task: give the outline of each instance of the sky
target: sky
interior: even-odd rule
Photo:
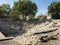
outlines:
[[[38,8],[37,10],[38,10],[36,14],[37,15],[44,14],[42,15],[46,14],[47,16],[48,9],[48,5],[52,4],[50,3],[54,1],[56,2],[60,2],[60,0],[32,0],[32,2],[36,3],[36,4]],[[0,5],[4,4],[8,4],[12,7],[14,3],[14,1],[18,1],[16,0],[0,0]]]

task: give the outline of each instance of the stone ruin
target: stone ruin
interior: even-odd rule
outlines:
[[[28,32],[25,33],[26,33],[20,36],[17,36],[16,38],[13,39],[13,41],[15,41],[16,43],[19,43],[20,45],[36,45],[39,44],[40,45],[41,42],[41,39],[40,39],[41,37],[44,36],[44,37],[47,36],[48,37],[47,39],[50,39],[52,37],[54,38],[56,37],[57,38],[57,35],[60,33],[56,32],[59,29],[59,27],[57,27],[59,22],[60,23],[60,21],[59,20],[56,22],[56,20],[52,20],[52,22],[45,22],[46,23],[38,24],[38,25],[36,25],[30,29]],[[41,36],[41,35],[43,35]],[[46,38],[45,39],[46,39]]]
[[[40,45],[41,44],[41,38],[42,38],[42,40],[46,41],[47,39],[50,40],[51,38],[57,38],[58,39],[59,36],[56,36],[60,34],[59,30],[60,30],[60,20],[52,20],[51,22],[47,21],[43,23],[37,23],[37,24],[35,23],[36,25],[33,25],[31,26],[31,29],[27,29],[27,27],[30,28],[27,26],[26,29],[29,30],[27,32],[21,35],[17,36],[13,39],[13,41],[21,45]],[[8,22],[3,22],[3,23],[0,23],[0,24],[2,24],[2,25],[0,25],[0,28],[2,26],[2,30],[4,27],[9,27],[10,28],[11,26],[10,27],[9,26],[6,26],[6,25],[8,25],[8,24],[7,24]],[[1,37],[0,37],[2,39],[3,38],[3,39],[11,39],[11,38],[8,38],[4,36],[1,32]],[[19,29],[19,27],[18,26],[19,24],[17,26],[17,28],[14,27],[12,26],[12,28]],[[13,22],[12,23],[9,23],[9,25],[11,24],[12,25],[13,24]],[[16,23],[14,22],[14,26]],[[60,40],[58,40],[58,43]],[[27,25],[29,25],[27,24]],[[7,29],[8,30],[8,28]],[[10,22],[10,21],[9,22]],[[4,24],[4,25],[3,25]],[[5,25],[6,24],[6,25]],[[26,24],[25,24],[26,25]],[[4,26],[5,25],[5,26]],[[4,27],[3,26],[4,26]],[[16,32],[16,31],[15,31]],[[13,37],[12,37],[13,38]],[[42,37],[43,37],[43,38]],[[60,43],[59,44],[60,44]]]

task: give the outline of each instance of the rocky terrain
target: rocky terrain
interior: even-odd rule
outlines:
[[[59,41],[60,41],[59,37],[60,33],[59,33],[60,31],[59,30],[60,29],[59,26],[60,26],[60,20],[52,20],[52,22],[45,22],[46,23],[38,24],[38,25],[33,26],[29,31],[21,36],[17,36],[16,38],[13,39],[15,42],[17,42],[18,44],[20,44],[20,45],[47,45],[48,44],[48,45],[56,45],[56,44],[59,45],[60,44]],[[49,37],[50,36],[52,35],[52,36],[56,36],[56,38],[58,38],[57,40],[54,39],[54,40],[52,39],[52,40],[50,40],[47,42],[46,43],[42,43],[40,39],[41,38],[41,36],[46,35]],[[59,34],[59,35],[58,34]],[[58,36],[57,36],[58,35]]]
[[[13,19],[9,18],[0,18],[0,33],[1,31],[4,35],[9,36],[17,36],[15,35],[21,34],[21,35],[32,28],[34,26],[39,23],[46,22],[46,20],[44,21],[40,20],[40,21],[36,19],[35,20],[25,21],[17,21]],[[17,33],[18,33],[19,34],[17,34]]]
[[[4,32],[4,28],[6,30],[5,32],[8,33],[9,36],[10,34],[13,36],[15,35],[16,37],[13,38],[12,40],[0,41],[0,45],[59,45],[60,43],[59,42],[60,42],[60,20],[52,20],[52,19],[51,20],[39,20],[37,21],[37,20],[35,20],[33,21],[33,20],[30,22],[28,21],[28,22],[25,22],[24,23],[23,22],[21,23],[20,21],[13,21],[13,20],[10,20],[9,21],[4,19],[3,20],[0,20],[1,23],[0,25],[0,27],[2,27],[0,31],[2,30]],[[47,42],[41,42],[41,38],[42,36],[47,36],[48,38],[45,38],[45,39],[49,39]],[[56,37],[57,39],[50,39],[51,37],[54,36],[54,38]],[[24,30],[25,29],[26,32],[25,33],[23,33],[24,31],[21,32],[21,30]],[[13,33],[14,35],[12,35],[12,33]],[[10,31],[10,33],[8,33]],[[21,35],[21,33],[23,34]],[[11,26],[9,27],[9,26]],[[7,31],[7,30],[9,30]],[[17,33],[17,32],[19,32]],[[18,34],[16,35],[16,34]],[[4,20],[4,21],[3,20]],[[8,23],[9,22],[9,23]],[[14,29],[14,30],[13,30]],[[18,30],[18,31],[17,31]],[[14,31],[15,31],[15,32]],[[17,31],[17,32],[16,32]],[[12,33],[11,33],[12,32]],[[16,32],[16,33],[15,32]],[[43,39],[44,39],[44,38]]]
[[[24,32],[27,30],[29,30],[33,25],[34,27],[34,23],[36,22],[31,23],[29,22],[23,22],[14,20],[10,18],[2,18],[4,19],[0,18],[0,33],[1,31],[4,35],[9,36],[16,36],[18,32],[18,34],[26,33]]]

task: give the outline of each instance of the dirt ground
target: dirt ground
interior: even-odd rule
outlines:
[[[7,40],[5,41],[0,41],[0,45],[20,45],[16,43],[11,40]]]

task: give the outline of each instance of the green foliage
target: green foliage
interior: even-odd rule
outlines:
[[[20,9],[21,13],[26,15],[27,16],[33,14],[31,15],[36,15],[34,14],[38,11],[36,10],[37,8],[35,4],[36,3],[33,3],[30,1],[27,2],[23,3],[25,2],[21,2],[19,8],[20,6],[19,11]]]
[[[8,4],[2,4],[0,7],[0,17],[3,16],[9,15],[10,9],[10,5]]]
[[[2,16],[3,12],[1,9],[1,6],[0,8],[0,18]]]
[[[14,5],[10,12],[10,15],[17,16],[19,19],[19,15],[23,15],[23,19],[26,20],[26,17],[29,16],[33,16],[33,19],[37,11],[37,7],[36,4],[30,1],[25,0],[27,1],[22,0],[24,1],[19,0],[18,2],[14,2]]]
[[[10,14],[9,16],[17,20],[19,19],[18,16],[18,11],[16,10],[11,9]]]
[[[48,14],[51,14],[52,18],[55,19],[60,19],[60,2],[55,2],[51,3],[48,7]]]

